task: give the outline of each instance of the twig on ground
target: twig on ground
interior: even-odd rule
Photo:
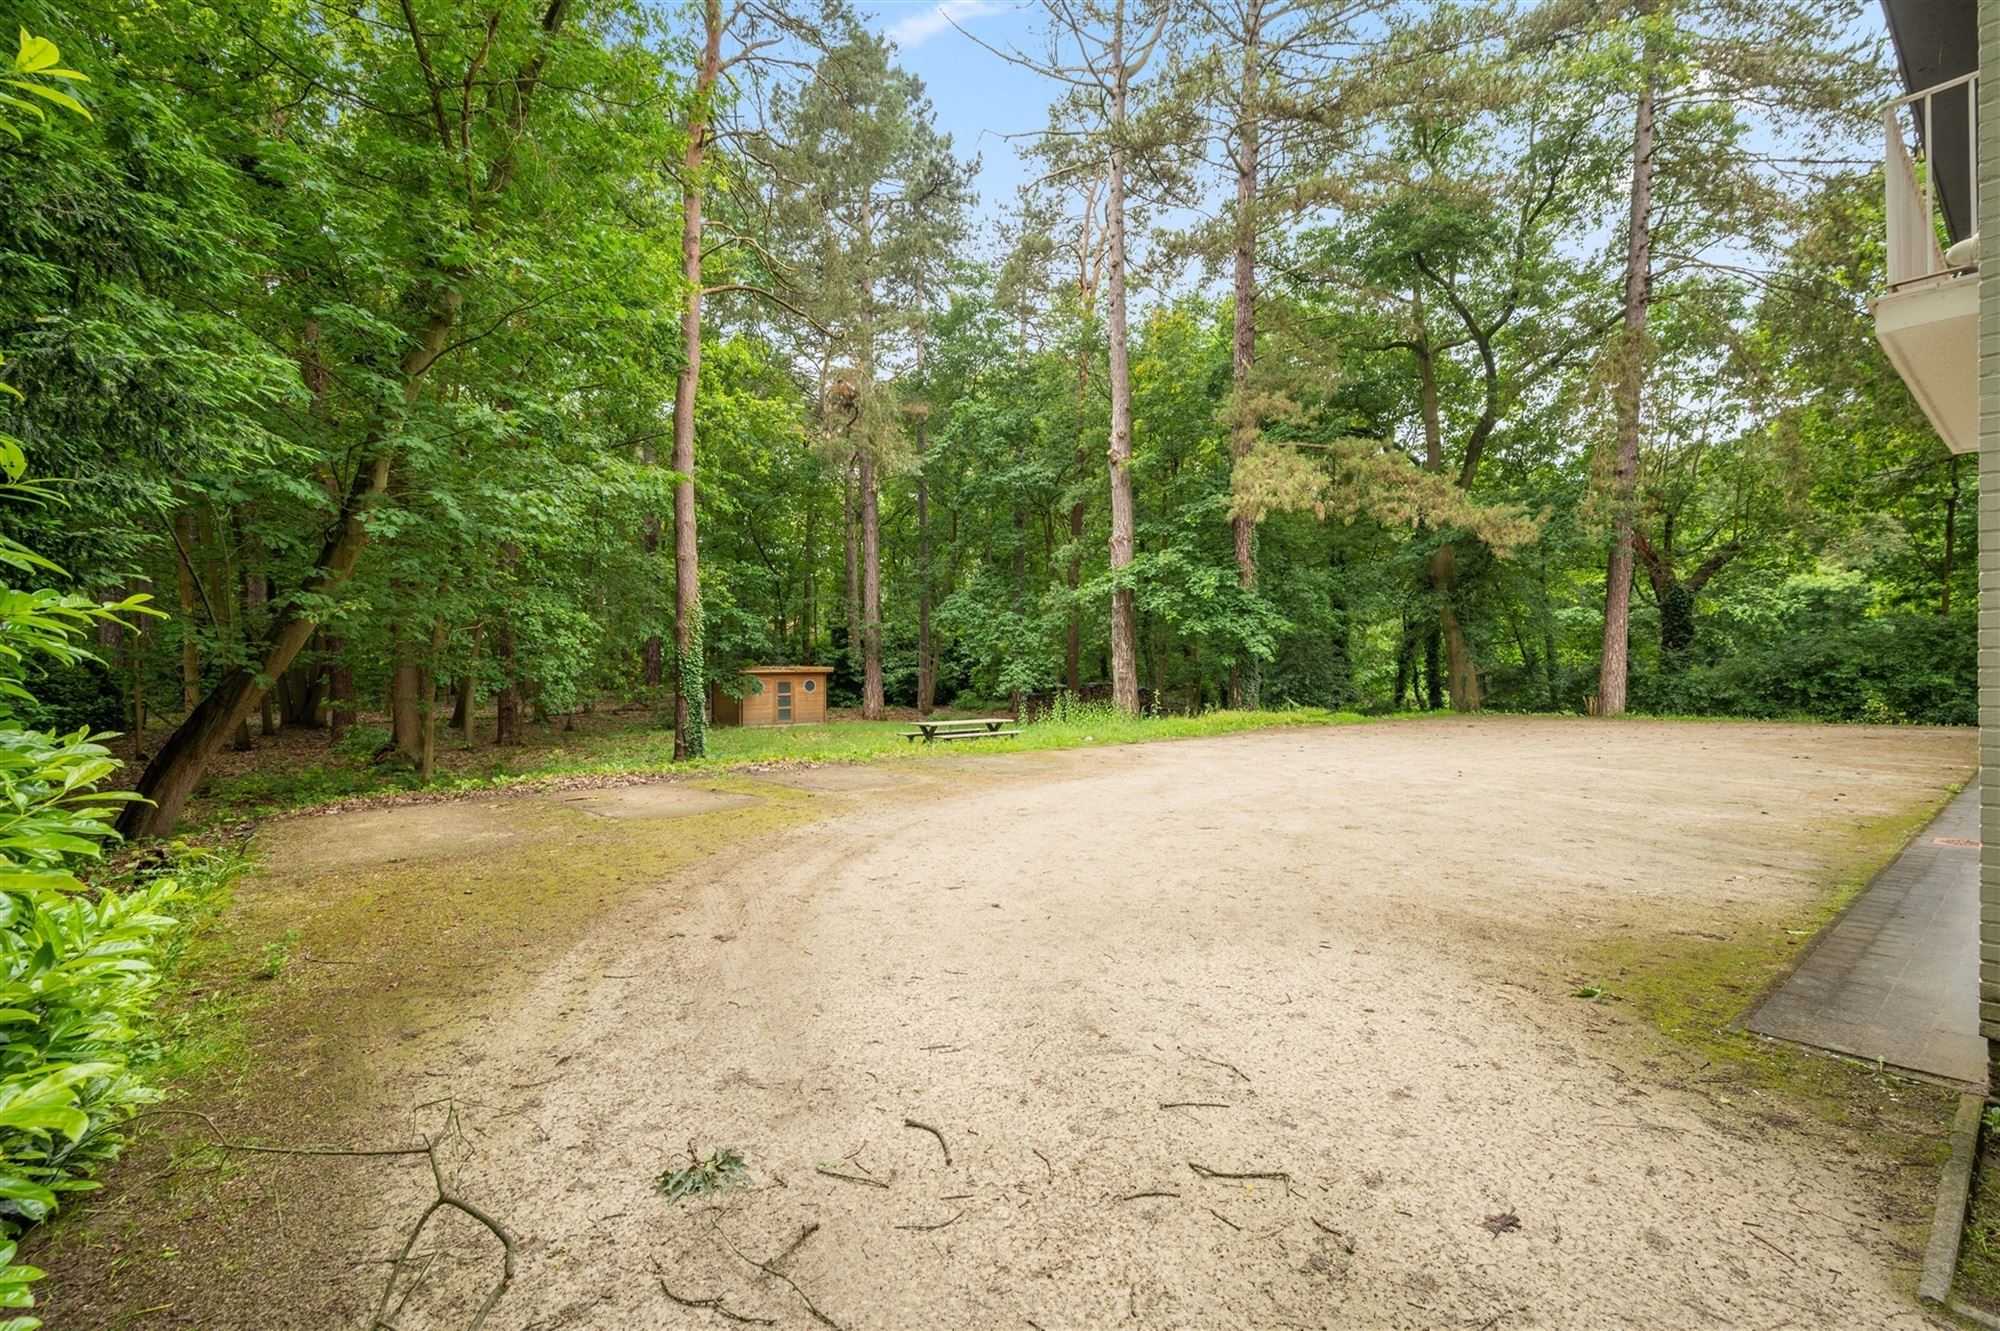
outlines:
[[[1149,1198],[1177,1198],[1181,1195],[1177,1191],[1165,1190],[1147,1190],[1127,1194],[1114,1199],[1120,1203],[1135,1200]]]
[[[778,1254],[767,1261],[764,1265],[774,1268],[788,1260],[820,1227],[819,1222],[811,1222],[804,1226],[796,1237]]]
[[[836,1171],[823,1166],[815,1166],[816,1172],[825,1176],[862,1185],[888,1190],[889,1184],[877,1179]]]
[[[1192,1054],[1198,1060],[1227,1070],[1246,1083],[1250,1083],[1252,1079],[1233,1064],[1225,1061],[1213,1059],[1201,1054]]]
[[[484,1227],[499,1241],[503,1250],[503,1272],[468,1324],[468,1331],[478,1331],[516,1276],[516,1243],[501,1223],[476,1205],[452,1193],[445,1182],[437,1152],[438,1138],[429,1138],[425,1153],[432,1172],[437,1195],[415,1223],[385,1287],[371,1330],[395,1331],[393,1320],[384,1316],[398,1274],[431,1218],[440,1210],[455,1210]],[[446,1131],[457,1132],[456,1108],[447,1117]],[[407,1303],[416,1282],[405,1292],[403,1303]]]
[[[1226,1108],[1234,1106],[1224,1102],[1194,1101],[1173,1101],[1161,1103],[1160,1108],[1164,1110],[1178,1108]]]
[[[719,1222],[711,1215],[710,1224],[717,1236],[733,1255],[752,1267],[784,1282],[798,1295],[809,1313],[815,1320],[835,1331],[843,1331],[839,1324],[817,1307],[809,1296],[790,1276],[779,1270],[771,1263],[757,1261],[741,1251],[720,1227]],[[817,1226],[808,1226],[809,1230]]]
[[[454,1103],[438,1136],[426,1137],[422,1146],[379,1148],[349,1147],[288,1147],[230,1141],[209,1114],[190,1110],[152,1110],[133,1117],[184,1117],[201,1121],[210,1131],[214,1148],[232,1152],[310,1157],[385,1158],[425,1156],[430,1168],[436,1195],[417,1218],[394,1261],[369,1325],[369,1331],[396,1331],[394,1318],[399,1315],[429,1272],[434,1254],[429,1255],[396,1300],[397,1287],[430,1220],[441,1210],[455,1210],[485,1228],[502,1246],[502,1273],[467,1323],[467,1331],[478,1331],[514,1281],[517,1271],[517,1242],[501,1222],[475,1204],[454,1193],[444,1180],[437,1147],[446,1140],[463,1140]]]
[[[1212,1215],[1233,1230],[1241,1231],[1242,1227],[1211,1207],[1206,1209]]]
[[[735,1313],[722,1304],[722,1295],[715,1295],[709,1299],[685,1299],[666,1286],[666,1278],[663,1274],[660,1278],[660,1292],[682,1307],[695,1307],[753,1327],[776,1327],[778,1320],[774,1317],[747,1317],[742,1313]]]
[[[953,1163],[948,1143],[939,1129],[925,1122],[906,1117],[904,1121],[904,1127],[927,1132],[936,1139],[943,1153],[945,1166],[949,1168]]]
[[[1750,1236],[1777,1253],[1795,1267],[1801,1265],[1794,1256],[1752,1229]]]
[[[921,1232],[927,1232],[942,1229],[952,1224],[964,1214],[964,1208],[959,1208],[953,1215],[944,1221],[933,1224],[903,1224],[895,1225],[894,1229]]]
[[[1052,1179],[1054,1175],[1053,1167],[1047,1156],[1038,1149],[1031,1148],[1032,1153],[1036,1155],[1044,1165],[1048,1173],[1048,1177]]]
[[[1250,1171],[1240,1172],[1215,1170],[1189,1160],[1189,1168],[1200,1177],[1205,1179],[1238,1181],[1261,1180],[1289,1182],[1291,1177],[1287,1171]]]

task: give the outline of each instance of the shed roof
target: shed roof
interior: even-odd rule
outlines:
[[[803,665],[768,665],[764,666],[743,666],[741,673],[754,675],[771,674],[806,673],[831,674],[835,669],[831,666]]]

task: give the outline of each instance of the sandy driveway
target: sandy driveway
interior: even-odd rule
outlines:
[[[1920,1229],[1907,1165],[1766,1095],[1738,1093],[1619,1004],[1571,997],[1617,939],[1728,939],[1807,909],[1856,828],[1935,800],[1969,772],[1974,740],[1963,732],[1492,719],[1323,729],[1057,754],[995,755],[773,778],[811,791],[813,815],[661,876],[607,904],[547,966],[454,1019],[413,1031],[342,1097],[355,1132],[383,1140],[400,1124],[435,1128],[452,1096],[464,1134],[448,1151],[457,1187],[521,1235],[518,1277],[489,1325],[511,1328],[733,1327],[748,1319],[846,1328],[1585,1327],[1868,1327],[1929,1325],[1908,1297]],[[432,1189],[419,1167],[317,1162],[293,1174],[283,1242],[313,1286],[254,1298],[183,1292],[159,1324],[257,1328],[362,1325],[383,1267]],[[459,1327],[498,1263],[482,1234],[457,1221],[399,1327]],[[668,1204],[653,1181],[692,1146],[739,1149],[754,1181],[747,1189]],[[325,819],[273,826],[266,843],[282,885],[289,837],[340,835]],[[273,1249],[268,1214],[231,1221],[252,1251]],[[104,1291],[104,1315],[149,1293]]]

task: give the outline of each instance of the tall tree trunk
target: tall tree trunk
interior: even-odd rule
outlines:
[[[1107,336],[1111,421],[1107,457],[1110,487],[1109,563],[1113,582],[1110,635],[1113,706],[1126,715],[1139,714],[1136,630],[1134,592],[1127,581],[1135,552],[1135,514],[1131,472],[1132,440],[1132,405],[1128,342],[1126,202],[1127,174],[1127,78],[1124,0],[1117,0],[1111,59],[1115,73],[1111,86],[1111,138],[1107,202],[1108,284]]]
[[[865,447],[858,451],[858,483],[860,510],[862,568],[861,573],[863,685],[862,694],[862,716],[868,720],[881,720],[885,714],[885,704],[881,641],[882,625],[881,608],[879,491],[872,461]]]
[[[259,661],[230,669],[173,732],[137,782],[137,793],[144,799],[125,805],[117,826],[128,839],[169,833],[212,760],[262,697],[260,678],[274,678],[286,670],[317,629],[316,619],[303,606],[326,602],[351,576],[366,539],[365,512],[388,485],[392,456],[390,421],[382,420],[372,429],[355,474],[302,595],[284,616],[275,618],[259,645]],[[404,406],[414,405],[425,373],[443,352],[459,308],[458,295],[448,292],[401,362]]]
[[[347,657],[347,644],[339,636],[328,636],[324,642],[330,659],[329,674],[329,718],[330,742],[337,745],[356,720],[356,694],[352,668]]]
[[[437,742],[437,683],[435,662],[441,658],[446,636],[442,621],[434,621],[430,638],[430,648],[427,659],[418,673],[419,722],[416,766],[419,780],[427,784],[435,774]]]
[[[400,754],[414,762],[420,759],[422,732],[420,700],[425,672],[421,667],[416,646],[409,638],[402,624],[393,627],[393,656],[389,684],[389,708],[393,746]]]
[[[1600,671],[1599,714],[1619,716],[1626,711],[1629,667],[1629,616],[1634,564],[1633,539],[1644,377],[1645,336],[1650,288],[1650,208],[1654,163],[1654,93],[1649,51],[1635,116],[1624,312],[1616,402],[1617,436],[1611,481],[1612,543],[1608,560],[1604,628]]]
[[[446,728],[460,732],[469,743],[471,737],[472,717],[475,695],[473,670],[469,666],[460,671],[453,683],[453,708]]]
[[[1243,10],[1244,21],[1239,112],[1235,131],[1236,209],[1233,263],[1232,380],[1235,399],[1231,425],[1231,466],[1240,464],[1256,444],[1259,425],[1252,409],[1256,322],[1257,215],[1262,124],[1256,114],[1262,76],[1263,54],[1261,42],[1262,0],[1247,0]],[[1255,522],[1247,512],[1233,515],[1233,545],[1241,589],[1248,591],[1256,586]],[[1231,707],[1255,709],[1260,700],[1259,662],[1247,653],[1231,672]]]
[[[183,708],[191,714],[200,701],[199,654],[197,633],[196,604],[197,587],[193,565],[194,520],[191,510],[184,508],[177,512],[173,520],[176,554],[175,566],[179,609],[180,657]]]
[[[521,744],[521,696],[516,674],[514,634],[511,625],[503,621],[494,633],[493,648],[495,662],[499,669],[501,683],[495,695],[496,713],[496,744],[506,746]]]
[[[916,424],[918,464],[916,483],[918,546],[917,550],[918,578],[917,708],[920,715],[928,715],[933,710],[936,681],[933,655],[929,524],[927,482],[923,464],[926,448],[926,419],[920,415]]]
[[[1074,695],[1081,690],[1081,648],[1082,626],[1081,609],[1076,604],[1076,594],[1080,587],[1083,560],[1082,543],[1085,530],[1086,505],[1080,498],[1071,505],[1069,516],[1069,530],[1071,541],[1071,550],[1064,581],[1071,595],[1071,606],[1067,619],[1064,648],[1064,686]]]
[[[846,621],[846,638],[845,651],[850,674],[858,677],[860,672],[861,626],[861,602],[858,549],[858,532],[854,488],[854,459],[850,457],[844,478],[843,498],[844,568],[844,609]]]
[[[1476,661],[1470,640],[1457,613],[1457,553],[1454,545],[1447,541],[1434,552],[1426,571],[1438,618],[1438,626],[1446,657],[1445,681],[1454,711],[1478,712],[1483,704]],[[1423,325],[1421,288],[1416,289],[1412,300],[1419,328],[1413,340],[1419,370],[1420,398],[1426,445],[1425,468],[1435,473],[1444,471],[1443,426],[1434,352]],[[1472,473],[1462,470],[1458,484],[1468,487]]]
[[[1453,709],[1459,712],[1475,712],[1481,709],[1483,699],[1476,666],[1470,645],[1456,611],[1456,548],[1447,541],[1433,555],[1428,568],[1432,589],[1438,604],[1439,625],[1446,658],[1446,684]]]
[[[243,578],[245,634],[260,632],[269,598],[269,580],[263,573],[246,573]],[[279,728],[276,700],[269,692],[259,702],[260,720],[260,731],[266,738],[276,734]],[[282,688],[285,676],[274,682]]]
[[[676,379],[673,428],[675,595],[676,690],[675,695],[675,759],[684,760],[706,756],[706,678],[698,567],[697,504],[695,485],[695,409],[701,362],[701,339],[704,296],[702,262],[705,151],[709,133],[710,101],[722,67],[720,52],[724,23],[720,0],[703,0],[704,42],[684,162],[681,272],[686,291],[681,320],[682,360]]]
[[[316,727],[322,724],[321,705],[325,699],[328,656],[327,639],[323,633],[315,633],[312,640],[277,683],[281,727]]]

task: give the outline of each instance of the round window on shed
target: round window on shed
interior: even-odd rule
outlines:
[[[806,693],[811,693],[816,691],[817,687],[817,681],[812,678],[807,678],[803,684],[803,688]]]

